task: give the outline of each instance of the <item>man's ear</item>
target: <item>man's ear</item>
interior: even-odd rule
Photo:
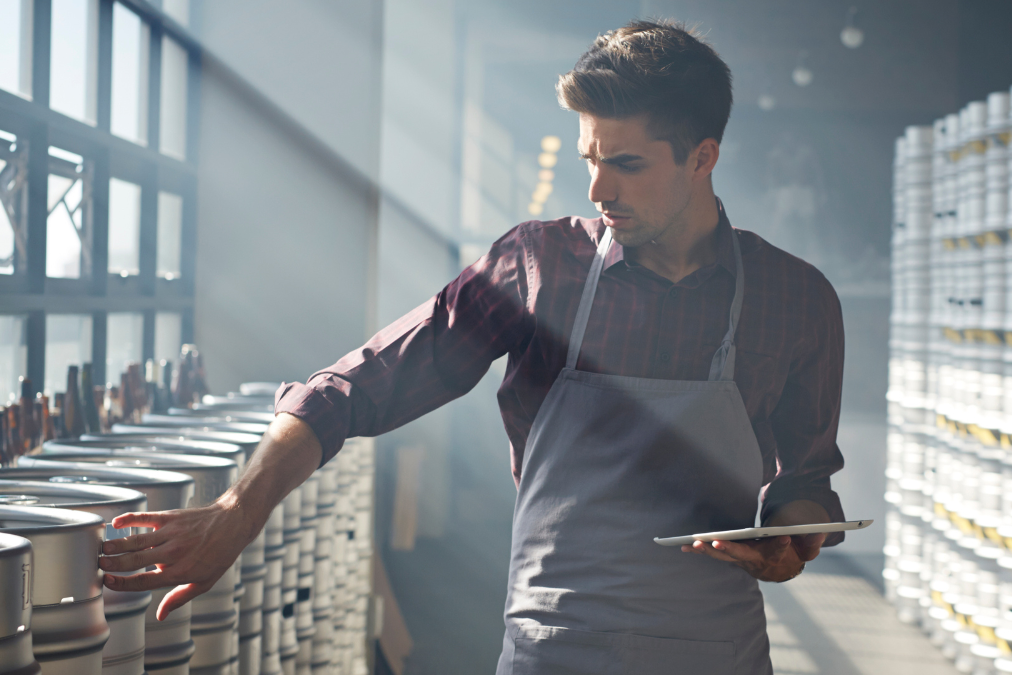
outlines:
[[[709,177],[713,170],[718,160],[720,151],[718,142],[712,138],[706,138],[697,147],[694,152],[690,154],[689,161],[694,163],[693,170],[693,180],[700,180]]]

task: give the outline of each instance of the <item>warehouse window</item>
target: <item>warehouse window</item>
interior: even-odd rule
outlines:
[[[66,390],[67,369],[71,365],[78,365],[91,361],[92,347],[93,319],[91,315],[81,314],[51,314],[46,316],[45,375],[44,390],[47,395]]]
[[[139,275],[140,224],[141,214],[141,187],[127,181],[112,178],[109,182],[109,198],[108,229],[109,248],[108,269],[110,274],[124,276]]]
[[[31,96],[31,22],[33,0],[0,0],[0,15],[3,19],[0,23],[0,88],[28,97]]]
[[[114,134],[143,145],[147,143],[147,124],[148,74],[150,51],[150,28],[137,15],[119,3],[115,3],[113,11],[112,77],[111,130]]]
[[[157,248],[157,276],[170,281],[179,278],[181,264],[181,238],[183,207],[182,197],[166,192],[160,192],[158,199],[158,212],[157,229],[158,233]]]
[[[27,153],[23,144],[19,146],[16,135],[0,130],[0,208],[0,267],[0,274],[13,274],[16,268],[24,265],[24,257],[26,253],[26,239],[25,222],[27,191]]]
[[[143,323],[143,313],[111,313],[108,315],[106,373],[117,374],[125,371],[129,363],[142,361]]]
[[[25,329],[25,317],[14,315],[0,315],[0,406],[19,395],[18,377],[23,375],[27,366],[27,351]]]
[[[52,109],[90,124],[95,124],[97,119],[98,0],[52,0],[51,8],[52,12],[50,70],[50,104]]]
[[[96,383],[117,382],[125,364],[157,357],[176,360],[181,342],[192,340],[194,232],[197,173],[192,159],[193,112],[199,77],[199,45],[185,29],[189,18],[189,0],[166,0],[144,3],[127,0],[0,0],[0,310],[0,400],[18,392],[17,376],[28,375],[37,391],[64,392],[68,366],[91,362]]]

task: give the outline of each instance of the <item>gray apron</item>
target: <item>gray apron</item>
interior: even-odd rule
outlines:
[[[589,273],[570,340],[567,362],[538,412],[526,447],[514,516],[504,644],[496,675],[653,675],[657,674],[760,675],[772,674],[762,596],[756,580],[736,565],[653,543],[653,537],[753,526],[762,479],[761,453],[734,378],[734,336],[745,290],[738,236],[733,234],[737,284],[730,312],[730,326],[712,362],[708,381],[681,381],[605,375],[575,370],[611,235],[607,228]]]

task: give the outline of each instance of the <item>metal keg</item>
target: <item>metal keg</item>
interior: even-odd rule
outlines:
[[[44,470],[6,468],[0,470],[0,502],[30,506],[45,506],[89,512],[101,516],[106,524],[106,540],[133,534],[132,528],[117,530],[111,526],[112,519],[123,513],[147,511],[147,500],[143,493],[123,487],[84,484],[73,482],[48,482],[54,475]],[[106,675],[142,675],[144,671],[144,616],[152,597],[151,592],[128,592],[105,589],[103,607],[110,634],[102,653],[102,672]],[[75,481],[74,476],[58,476],[64,481]]]
[[[205,419],[212,419],[225,422],[258,423],[269,424],[274,421],[275,415],[273,411],[234,410],[219,408],[170,408],[167,413],[171,416]]]
[[[0,533],[12,534],[28,539],[32,545],[34,561],[31,578],[31,601],[32,651],[42,667],[42,675],[99,675],[102,670],[102,650],[109,638],[109,629],[103,612],[102,579],[98,564],[105,528],[102,516],[81,511],[44,507],[0,505]]]
[[[246,396],[258,396],[269,397],[273,400],[278,389],[282,386],[282,382],[249,382],[247,383],[242,383],[239,388],[239,394]]]
[[[225,396],[205,395],[199,404],[195,405],[194,409],[247,410],[274,413],[274,396],[247,396],[240,393],[231,392]]]
[[[160,414],[145,414],[142,418],[143,425],[163,427],[185,427],[209,431],[233,431],[251,433],[262,435],[268,429],[269,423],[263,422],[241,422],[237,420],[227,420],[219,416],[200,417]]]
[[[173,471],[135,468],[130,469],[114,468],[86,462],[64,462],[30,456],[23,456],[18,459],[18,468],[26,468],[40,474],[32,480],[42,479],[43,472],[50,472],[50,481],[61,476],[72,476],[78,479],[86,479],[88,483],[128,487],[146,494],[149,512],[186,508],[194,494],[194,479],[189,475]],[[152,592],[152,601],[145,614],[145,669],[150,672],[158,671],[158,675],[187,675],[190,660],[195,648],[190,636],[191,622],[191,607],[189,603],[174,611],[163,622],[156,619],[157,607],[170,589],[157,589]]]
[[[42,670],[32,653],[31,612],[32,547],[29,540],[19,536],[8,534],[0,534],[0,588],[4,589],[3,601],[0,605],[0,675],[36,675]]]
[[[138,442],[142,442],[146,440],[161,441],[187,442],[192,440],[199,441],[211,441],[235,444],[242,447],[247,463],[259,444],[262,437],[260,433],[255,433],[221,430],[208,430],[199,428],[179,427],[167,427],[117,424],[112,427],[113,434],[128,439]],[[103,438],[107,435],[97,436],[83,435],[82,440],[92,440],[96,438]]]
[[[43,457],[59,452],[84,453],[94,450],[100,453],[107,450],[115,450],[122,454],[137,452],[157,453],[204,456],[224,458],[233,462],[240,473],[245,465],[245,453],[241,447],[234,444],[214,441],[141,438],[133,438],[116,434],[90,436],[88,440],[63,440],[46,442],[43,446]]]
[[[231,460],[202,454],[189,455],[139,451],[132,447],[116,448],[103,448],[90,443],[83,448],[64,443],[62,447],[50,446],[43,458],[99,463],[114,467],[163,468],[187,474],[195,480],[195,493],[189,507],[201,507],[212,503],[227,490],[236,479],[238,472],[235,462]],[[190,672],[195,675],[228,674],[233,653],[233,635],[237,626],[237,615],[234,605],[238,571],[234,565],[215,584],[210,590],[192,601],[191,637],[195,644],[195,651],[190,662]],[[185,450],[185,444],[174,444],[174,449]]]

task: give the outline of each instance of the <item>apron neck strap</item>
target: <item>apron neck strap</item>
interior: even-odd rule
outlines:
[[[734,342],[735,334],[741,311],[744,293],[744,278],[742,258],[737,234],[732,227],[731,232],[736,268],[735,281],[735,294],[731,304],[729,316],[729,328],[712,360],[708,381],[730,381],[734,379],[736,348]]]
[[[580,304],[578,308],[574,325],[570,338],[566,367],[575,370],[589,318],[598,283],[604,264],[605,257],[612,242],[612,230],[606,227],[592,263],[584,288]]]
[[[728,330],[712,361],[708,381],[733,380],[734,374],[736,348],[734,342],[734,338],[742,307],[744,292],[744,277],[741,253],[737,233],[732,229],[732,240],[736,267],[735,282],[735,293],[730,309]],[[584,338],[599,280],[604,264],[605,257],[612,243],[612,230],[606,227],[588,274],[570,338],[566,366],[570,369],[575,369]]]

